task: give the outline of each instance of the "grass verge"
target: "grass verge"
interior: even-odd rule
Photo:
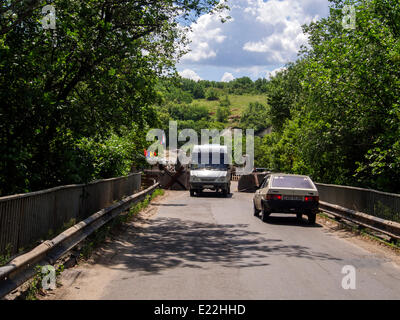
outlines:
[[[5,249],[5,253],[1,255],[0,256],[0,267],[1,267],[7,264],[11,258],[12,245],[8,243]]]
[[[52,281],[54,286],[52,289],[55,289],[60,284],[56,281],[60,275],[64,270],[64,265],[60,264],[55,268],[52,266],[45,266],[45,267],[38,265],[35,268],[36,273],[32,280],[31,280],[30,284],[28,288],[19,299],[30,300],[37,300],[38,295],[40,294],[44,296],[46,293],[43,285],[45,284],[51,286]]]

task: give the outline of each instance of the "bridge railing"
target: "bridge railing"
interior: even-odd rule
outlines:
[[[95,181],[85,185],[85,184],[62,186],[40,191],[23,194],[0,197],[0,254],[4,253],[8,247],[12,253],[16,253],[21,249],[30,247],[40,240],[63,228],[64,225],[73,219],[77,222],[85,219],[95,212],[112,204],[114,201],[119,200],[140,190],[141,182],[141,173],[134,173],[124,177],[120,177]]]
[[[398,222],[400,222],[400,194],[387,193],[374,190],[354,187],[316,183],[320,196],[320,200],[346,208],[368,214],[378,218]]]

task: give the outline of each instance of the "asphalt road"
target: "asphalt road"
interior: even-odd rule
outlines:
[[[400,268],[386,256],[362,247],[321,225],[309,226],[306,221],[298,221],[291,215],[272,215],[269,222],[265,223],[252,215],[252,194],[234,192],[231,198],[216,197],[213,193],[200,197],[189,197],[189,192],[174,191],[153,206],[155,212],[149,220],[128,228],[119,239],[108,244],[95,264],[83,264],[65,271],[62,277],[63,287],[56,291],[52,298],[59,299],[400,299]],[[354,266],[356,272],[355,289],[342,289],[342,268],[346,265]]]

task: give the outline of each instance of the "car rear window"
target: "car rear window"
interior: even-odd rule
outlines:
[[[283,188],[296,188],[313,189],[313,186],[310,181],[307,177],[284,176],[275,176],[277,177],[273,177],[272,183],[272,187]]]

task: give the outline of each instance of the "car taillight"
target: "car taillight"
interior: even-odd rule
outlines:
[[[276,194],[267,194],[266,199],[269,200],[282,200],[282,195]]]
[[[304,201],[311,202],[318,202],[319,200],[319,196],[305,196],[304,199]]]

